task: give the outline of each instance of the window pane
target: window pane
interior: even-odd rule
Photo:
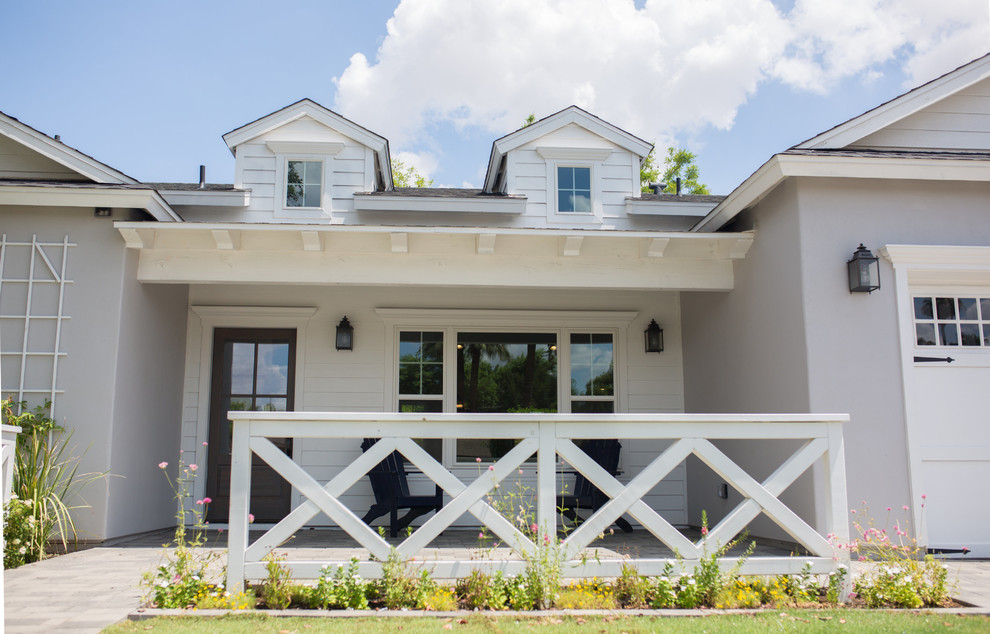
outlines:
[[[933,308],[931,298],[919,298],[914,298],[915,314],[915,319],[933,319],[934,317]]]
[[[230,394],[252,394],[254,390],[254,356],[255,348],[253,343],[237,343],[229,342],[225,344],[231,355],[231,379]]]
[[[304,199],[303,196],[303,185],[288,185],[286,193],[286,206],[293,207],[303,206]]]
[[[964,320],[978,320],[977,302],[975,298],[959,298],[958,300],[959,319]]]
[[[573,168],[559,167],[558,170],[558,189],[574,189],[574,172]]]
[[[983,324],[983,346],[990,346],[990,324]]]
[[[588,414],[609,413],[614,413],[614,401],[572,401],[571,405],[572,413],[584,413]]]
[[[571,334],[571,395],[584,395],[609,396],[614,394],[613,361],[613,343],[611,334]]]
[[[590,193],[577,191],[574,193],[573,204],[573,211],[581,213],[586,213],[591,211],[591,206]]]
[[[422,367],[422,381],[420,394],[439,395],[443,392],[442,380],[443,374],[442,369],[442,364],[424,364]]]
[[[399,368],[399,394],[420,394],[421,376],[421,366],[418,364],[412,364],[400,363]]]
[[[321,186],[318,184],[312,185],[308,183],[305,187],[305,196],[303,206],[316,208],[321,206]]]
[[[962,345],[967,346],[980,346],[981,344],[980,329],[979,324],[960,324],[960,332]]]
[[[281,343],[273,344],[263,343],[258,345],[258,363],[256,392],[260,394],[275,395],[286,394],[288,387],[288,365],[289,345]]]
[[[572,168],[574,173],[574,188],[578,190],[590,190],[590,168]]]
[[[281,398],[257,397],[255,404],[254,411],[286,411],[287,399]]]
[[[558,212],[575,212],[573,196],[573,191],[559,191]]]
[[[936,308],[938,319],[942,320],[945,319],[956,319],[955,306],[954,298],[936,298]]]
[[[982,319],[985,321],[990,321],[990,298],[980,298],[981,309]]]
[[[321,179],[322,163],[318,161],[305,162],[305,176],[307,184],[315,183],[320,185],[322,178]]]
[[[399,400],[399,413],[442,413],[442,401],[438,400]]]
[[[303,162],[299,161],[288,161],[288,169],[287,182],[294,184],[303,184]]]
[[[959,345],[956,324],[952,323],[947,324],[938,324],[939,337],[940,341],[940,345],[947,346],[954,346]]]
[[[932,346],[936,345],[935,336],[935,328],[933,323],[920,323],[916,325],[917,345],[922,346]]]
[[[421,332],[412,331],[399,333],[399,394],[424,394],[439,395],[443,394],[442,333],[436,332]]]

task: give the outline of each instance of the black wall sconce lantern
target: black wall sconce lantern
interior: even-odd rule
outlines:
[[[346,316],[344,316],[337,326],[336,331],[335,344],[337,350],[353,350],[353,328]]]
[[[658,353],[662,352],[664,348],[663,343],[663,330],[655,320],[653,318],[644,333],[645,337],[645,352],[648,353],[654,352]]]
[[[879,270],[879,258],[875,255],[861,243],[854,253],[851,259],[847,262],[849,283],[849,289],[850,293],[864,292],[871,293],[875,290],[880,289]]]

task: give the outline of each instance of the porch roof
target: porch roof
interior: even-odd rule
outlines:
[[[173,223],[115,222],[128,248],[139,250],[138,280],[145,282],[182,283],[324,284],[453,286],[657,290],[732,290],[734,261],[745,257],[752,243],[753,233],[703,233],[418,226],[208,223]]]

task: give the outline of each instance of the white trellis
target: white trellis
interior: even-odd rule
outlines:
[[[375,560],[360,563],[359,572],[366,577],[381,576],[381,564],[389,555],[390,545],[340,500],[344,494],[392,451],[399,451],[452,499],[396,547],[399,557],[427,567],[439,578],[461,577],[474,568],[518,573],[538,546],[488,503],[486,496],[534,454],[537,458],[537,518],[541,535],[557,535],[558,457],[612,498],[560,543],[564,577],[618,576],[624,560],[582,558],[579,553],[620,516],[626,513],[681,558],[628,560],[644,574],[660,574],[667,564],[689,568],[740,533],[757,515],[765,514],[811,555],[786,557],[751,556],[740,569],[745,574],[794,574],[808,567],[812,573],[827,573],[848,560],[848,551],[835,550],[824,535],[832,534],[842,544],[849,540],[842,427],[848,415],[692,415],[688,414],[492,415],[271,412],[228,412],[233,425],[228,564],[228,588],[241,588],[245,580],[265,577],[264,557],[322,512],[367,550]],[[743,496],[743,500],[696,543],[689,540],[643,500],[653,487],[690,455],[696,456]],[[357,439],[371,436],[382,439],[323,485],[268,440],[272,437]],[[518,558],[497,560],[424,561],[420,552],[464,513],[471,514],[517,553]],[[267,463],[301,494],[303,502],[250,546],[248,540],[249,496],[253,455]],[[450,438],[517,438],[516,446],[471,482],[464,482],[429,455],[413,438]],[[665,439],[672,443],[624,486],[580,449],[574,440],[602,438]],[[804,442],[760,483],[711,442],[724,439],[765,440],[787,439]],[[787,488],[816,462],[821,464],[825,488],[818,502],[824,510],[825,526],[815,530],[778,498]],[[344,561],[285,561],[295,579],[317,579],[323,566]],[[719,562],[724,568],[736,565],[736,559],[724,558]]]
[[[61,349],[62,326],[70,317],[64,314],[65,285],[73,283],[66,278],[69,248],[75,246],[66,234],[61,242],[40,242],[35,234],[29,242],[8,241],[6,233],[0,237],[0,334],[5,330],[3,326],[12,323],[21,323],[23,327],[19,342],[0,335],[0,369],[7,382],[0,386],[0,392],[21,402],[33,396],[41,396],[51,401],[51,417],[55,419],[57,396],[63,392],[58,389],[58,361],[67,355]],[[33,359],[51,359],[50,376],[44,379],[45,385],[27,383]],[[31,337],[31,324],[38,321],[53,322],[50,338]],[[40,295],[44,303],[56,305],[55,310],[36,310]]]

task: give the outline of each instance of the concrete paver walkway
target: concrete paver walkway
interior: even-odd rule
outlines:
[[[124,619],[140,605],[143,594],[139,584],[142,573],[153,569],[160,563],[162,555],[161,544],[169,540],[170,532],[162,532],[124,540],[69,554],[4,572],[4,631],[14,634],[24,632],[95,632]],[[957,599],[982,608],[990,615],[990,561],[967,561],[961,563],[949,562],[951,582],[958,577]],[[304,548],[312,545],[304,542],[297,545]],[[360,555],[359,549],[354,549],[354,554]]]

